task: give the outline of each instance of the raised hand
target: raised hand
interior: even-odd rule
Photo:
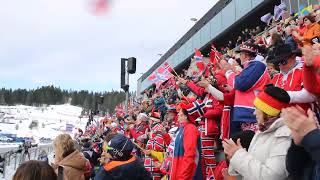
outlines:
[[[313,130],[320,127],[319,126],[319,125],[316,117],[314,112],[313,111],[309,109],[306,116],[305,113],[300,107],[290,107],[282,110],[281,116],[284,120],[284,123],[291,129],[294,142],[296,145],[300,145],[302,140],[304,136]]]
[[[198,82],[197,85],[204,88],[207,88],[209,85],[210,84],[209,81],[204,78],[202,78],[201,81]]]
[[[231,139],[226,139],[222,142],[225,154],[231,159],[237,150],[238,151],[239,149],[243,149],[243,148],[240,142],[240,139],[237,140],[237,144]]]

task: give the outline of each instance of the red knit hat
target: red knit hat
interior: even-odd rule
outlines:
[[[186,110],[188,114],[188,118],[190,122],[195,123],[196,119],[203,116],[204,113],[205,103],[204,101],[198,99],[198,100],[195,101],[191,103],[185,104],[186,103],[181,103],[180,105],[181,109],[185,109]]]

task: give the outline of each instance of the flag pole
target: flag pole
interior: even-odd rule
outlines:
[[[174,69],[173,67],[172,69],[176,77],[180,77],[179,76],[175,70]]]

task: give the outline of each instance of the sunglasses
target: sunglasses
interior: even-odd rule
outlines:
[[[106,152],[107,152],[114,149],[115,148],[109,147],[107,144],[103,146],[103,150]]]

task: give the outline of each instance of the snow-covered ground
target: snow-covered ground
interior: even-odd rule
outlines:
[[[0,133],[16,134],[18,138],[19,137],[33,137],[36,141],[41,138],[49,138],[54,139],[59,133],[65,132],[66,128],[66,124],[73,124],[75,127],[84,128],[87,122],[87,118],[79,118],[82,108],[66,104],[64,105],[53,105],[46,107],[35,107],[19,105],[20,106],[0,106],[0,112],[4,112],[0,116]],[[29,126],[33,122],[39,125],[36,128],[30,129]],[[0,146],[1,149],[1,143]]]
[[[52,144],[45,144],[39,143],[39,138],[47,138],[54,139],[58,135],[62,133],[66,133],[66,128],[67,124],[72,124],[76,128],[80,128],[84,130],[84,128],[89,118],[80,118],[82,108],[74,106],[67,104],[62,105],[52,105],[45,107],[36,107],[20,105],[16,106],[0,106],[0,134],[14,134],[18,137],[32,137],[38,145],[40,150],[45,149]],[[0,154],[2,154],[9,151],[13,151],[17,150],[20,143],[0,143]],[[6,173],[5,178],[0,173],[0,179],[6,179],[11,179],[15,171],[14,164],[16,163],[12,163],[8,166],[6,166]],[[32,154],[31,152],[31,159],[36,159],[36,153]],[[37,124],[37,126],[31,129],[30,128],[30,124]],[[73,137],[73,132],[69,131],[69,132]],[[53,155],[51,152],[50,157]],[[15,159],[10,159],[13,161]]]

